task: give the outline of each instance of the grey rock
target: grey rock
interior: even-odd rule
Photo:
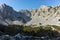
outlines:
[[[47,6],[43,5],[40,7],[36,9],[35,8],[27,10],[23,10],[23,9],[17,12],[18,11],[16,11],[11,7],[5,4],[1,4],[3,5],[0,5],[0,24],[9,25],[10,23],[10,25],[14,24],[21,25],[26,25],[35,26],[48,25],[56,25],[60,26],[60,22],[59,24],[60,20],[59,22],[60,18],[60,6]],[[52,20],[52,21],[51,22],[51,20]]]

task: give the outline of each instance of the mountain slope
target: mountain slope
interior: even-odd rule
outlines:
[[[37,9],[31,9],[30,11],[32,15],[31,18],[33,19],[31,21],[26,24],[28,25],[38,26],[43,25],[59,25],[60,27],[60,6],[54,6],[56,7],[51,6],[47,6],[43,5],[39,8]]]
[[[56,25],[60,26],[60,6],[47,6],[43,5],[39,8],[35,9],[23,10],[23,9],[18,12],[16,11],[11,7],[5,4],[1,4],[3,5],[0,5],[0,23],[5,25],[9,25],[10,23],[10,25],[14,24],[21,25],[26,25],[35,26],[48,25]]]
[[[14,10],[13,9],[13,8],[5,4],[2,4],[0,7],[0,19],[2,20],[7,24],[12,24],[10,25],[14,24],[23,25],[25,23],[27,22],[25,21],[30,21],[27,19],[31,19],[29,17],[21,13],[17,12]]]

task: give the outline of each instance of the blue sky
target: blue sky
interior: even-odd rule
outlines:
[[[16,10],[19,11],[17,10],[23,9],[27,9],[34,8],[38,8],[42,5],[53,6],[60,5],[60,0],[0,0],[0,4],[3,4],[4,3],[12,7]]]

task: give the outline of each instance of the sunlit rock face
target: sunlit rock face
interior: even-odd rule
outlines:
[[[48,6],[42,5],[40,8],[28,10],[30,11],[32,16],[31,15],[32,20],[31,21],[26,24],[28,25],[33,25],[37,26],[44,25],[59,25],[60,27],[60,6],[59,6],[52,7],[54,6]]]

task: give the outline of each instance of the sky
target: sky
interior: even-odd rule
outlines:
[[[17,11],[23,9],[29,9],[34,8],[38,8],[42,5],[51,6],[55,6],[60,5],[60,0],[0,0],[0,4],[3,4],[4,3],[12,7],[13,7],[13,9]]]

